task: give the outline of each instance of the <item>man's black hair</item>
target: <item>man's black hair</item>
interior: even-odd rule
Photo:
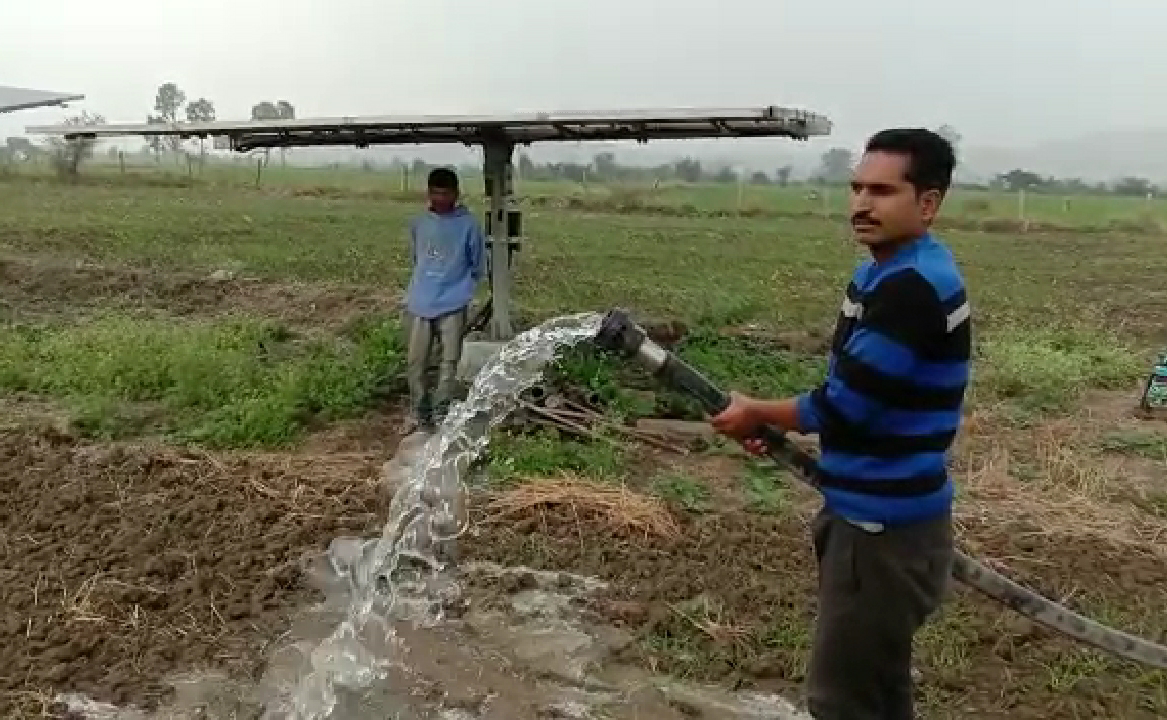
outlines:
[[[428,178],[428,187],[431,189],[446,190],[457,192],[459,188],[459,182],[458,177],[455,171],[449,168],[443,167],[437,167],[430,171]]]
[[[917,194],[931,190],[937,190],[943,195],[949,190],[956,161],[954,148],[949,141],[937,133],[923,128],[894,128],[878,132],[869,139],[865,147],[865,152],[883,152],[906,155],[910,159],[906,178],[916,189]]]

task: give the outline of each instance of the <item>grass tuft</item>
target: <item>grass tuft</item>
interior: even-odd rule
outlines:
[[[554,431],[544,430],[536,433],[517,435],[499,433],[493,437],[487,451],[487,478],[492,485],[504,486],[529,478],[555,477],[568,473],[586,478],[617,479],[623,475],[626,467],[625,451],[619,446],[601,442],[584,442],[560,439]]]
[[[654,479],[652,486],[654,493],[668,501],[673,503],[690,512],[705,512],[711,509],[711,494],[709,488],[702,480],[683,473],[673,472]]]
[[[1112,390],[1132,387],[1147,370],[1143,359],[1112,334],[1081,328],[1067,330],[1008,328],[994,333],[981,342],[978,359],[974,368],[975,377],[974,386],[977,395],[1014,402],[1029,410],[1045,412],[1065,411],[1089,390]]]
[[[788,495],[789,484],[787,475],[766,461],[750,460],[747,465],[742,479],[750,509],[756,513],[777,515],[785,513],[791,509],[790,499]]]
[[[677,353],[724,390],[734,389],[764,397],[777,398],[803,391],[820,382],[825,371],[824,358],[802,356],[779,348],[776,344],[761,338],[726,336],[707,329],[698,329],[687,335]]]
[[[104,317],[83,325],[0,328],[0,389],[63,398],[75,409],[79,429],[103,437],[118,437],[153,417],[134,405],[157,406],[169,411],[159,422],[165,432],[214,445],[269,445],[287,443],[301,434],[311,421],[352,417],[370,404],[374,388],[401,369],[403,353],[396,324],[388,320],[372,321],[350,341],[331,337],[297,338],[280,325],[247,318],[224,321],[183,321]]]

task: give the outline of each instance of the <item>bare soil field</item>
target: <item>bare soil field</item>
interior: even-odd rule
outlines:
[[[381,527],[375,480],[380,464],[373,453],[355,454],[215,456],[166,446],[94,445],[60,437],[51,431],[9,430],[0,440],[3,594],[4,623],[0,654],[0,716],[40,704],[39,691],[70,689],[104,701],[152,706],[172,693],[163,680],[177,672],[211,666],[243,677],[259,677],[267,648],[287,627],[292,613],[312,596],[301,581],[300,556],[334,536],[375,534]]]
[[[176,316],[211,316],[250,311],[295,325],[342,324],[363,314],[398,312],[400,305],[399,291],[375,292],[366,287],[345,287],[332,283],[274,283],[240,276],[229,268],[208,272],[163,271],[79,260],[69,262],[51,258],[13,255],[0,259],[0,315],[14,321],[111,311],[170,314]]]
[[[10,181],[11,213],[0,219],[0,310],[6,347],[0,374],[0,717],[51,717],[54,694],[80,691],[102,701],[150,707],[170,701],[174,675],[203,669],[254,682],[301,607],[320,597],[305,581],[300,561],[340,535],[374,536],[386,518],[377,476],[398,445],[400,348],[392,338],[402,276],[400,247],[384,241],[345,244],[404,216],[409,209],[345,196],[248,196],[175,188],[52,187],[51,202],[91,211],[59,215],[41,194]],[[984,309],[974,398],[955,461],[959,538],[965,550],[1051,598],[1126,631],[1167,643],[1167,423],[1133,417],[1138,384],[1161,334],[1160,238],[1086,236],[1065,238],[958,236],[954,244]],[[463,544],[468,559],[593,575],[610,583],[588,603],[596,620],[633,636],[611,662],[642,671],[799,696],[814,615],[814,569],[806,527],[818,500],[794,480],[717,442],[685,456],[614,438],[593,442],[551,434],[499,433],[472,493],[474,523]],[[548,241],[532,247],[518,290],[530,316],[624,304],[650,316],[681,319],[691,330],[681,351],[721,383],[757,392],[785,393],[815,381],[818,342],[790,343],[789,337],[819,338],[854,255],[828,222],[581,215],[565,211],[532,222]],[[918,639],[919,708],[925,718],[1154,718],[1167,716],[1167,676],[1070,643],[959,587]],[[581,361],[560,374],[604,396],[609,411],[624,417],[647,393],[652,413],[683,417],[684,408],[646,386],[630,397],[616,368]],[[470,601],[485,605],[508,588],[475,584]],[[599,501],[596,487],[625,488],[624,504]],[[632,273],[638,261],[658,262],[659,283]],[[183,223],[155,227],[148,208],[164,208]]]

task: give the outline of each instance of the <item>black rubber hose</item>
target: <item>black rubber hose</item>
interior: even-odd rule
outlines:
[[[1070,610],[1013,581],[957,550],[954,559],[952,574],[954,578],[1010,607],[1017,612],[1058,632],[1121,657],[1167,670],[1167,647],[1103,625]],[[659,379],[671,388],[685,392],[698,400],[709,414],[716,415],[728,407],[731,398],[694,368],[647,338],[647,334],[630,320],[625,311],[613,310],[607,316],[596,339],[600,347],[640,361]],[[759,437],[767,443],[767,455],[776,462],[795,467],[799,478],[817,489],[817,462],[811,455],[791,444],[782,431],[770,426],[759,428]]]

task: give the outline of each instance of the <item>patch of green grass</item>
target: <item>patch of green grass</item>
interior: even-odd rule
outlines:
[[[566,385],[595,392],[607,403],[618,396],[621,386],[621,378],[626,368],[614,356],[600,351],[591,343],[582,343],[564,351],[546,371],[545,376],[550,384],[560,386]]]
[[[742,480],[749,508],[753,511],[764,514],[782,514],[790,510],[790,501],[788,493],[789,481],[788,475],[771,464],[756,460],[750,460],[745,469]]]
[[[650,665],[658,665],[664,672],[680,678],[699,677],[720,677],[743,668],[757,656],[756,636],[726,623],[722,602],[714,596],[704,594],[672,605],[670,614],[654,625],[651,632],[641,639],[641,651],[646,655]]]
[[[1149,711],[1151,717],[1164,717],[1167,712],[1167,672],[1122,659],[1087,646],[1073,645],[1060,648],[1039,661],[1044,672],[1034,678],[1050,691],[1072,695],[1097,695],[1120,690],[1131,703],[1123,709]],[[1151,640],[1163,637],[1165,628],[1161,601],[1156,593],[1116,594],[1111,591],[1090,589],[1077,598],[1074,604],[1079,612],[1105,625]],[[1116,709],[1114,717],[1129,716]]]
[[[963,600],[943,604],[932,618],[921,627],[916,639],[916,647],[924,663],[944,681],[959,682],[959,678],[970,670],[972,661],[979,635],[973,611]]]
[[[1149,493],[1146,498],[1136,502],[1136,505],[1145,511],[1160,518],[1167,519],[1167,491],[1154,492]]]
[[[1048,689],[1054,692],[1067,693],[1075,691],[1081,683],[1090,681],[1106,672],[1110,663],[1101,653],[1087,649],[1074,648],[1060,653],[1052,660],[1044,664],[1048,674],[1047,681]]]
[[[248,318],[223,321],[146,320],[112,316],[93,320],[83,325],[0,327],[0,385],[2,389],[63,398],[76,408],[79,427],[100,436],[119,436],[131,432],[143,417],[177,436],[214,445],[277,445],[294,439],[313,421],[353,416],[369,405],[376,386],[399,371],[403,357],[399,330],[392,320],[369,321],[350,338],[326,337],[296,338],[279,325]],[[143,413],[132,404],[163,410]]]
[[[165,168],[134,168],[134,177],[122,182],[94,166],[84,171],[94,182],[65,184],[15,177],[3,181],[4,212],[0,217],[0,243],[16,252],[186,270],[237,267],[242,274],[282,281],[334,281],[384,286],[403,285],[409,271],[404,227],[422,205],[419,192],[399,194],[400,175],[349,170],[265,169],[263,189],[254,189],[254,168],[207,167],[206,181],[173,188],[146,182],[137,175],[165,174]],[[748,217],[704,212],[737,203],[736,188],[681,185],[644,190],[656,204],[690,205],[702,212],[681,216],[573,211],[568,204],[550,202],[529,212],[527,222],[538,241],[525,248],[516,273],[515,303],[538,318],[563,312],[624,306],[648,317],[674,317],[693,324],[705,319],[713,328],[748,321],[767,327],[822,329],[832,321],[843,287],[863,252],[847,239],[846,222],[818,217],[824,201],[806,202],[806,187],[748,188],[747,206],[790,210],[786,217]],[[968,280],[980,332],[1012,324],[1024,327],[1058,326],[1093,313],[1131,335],[1160,340],[1159,308],[1147,299],[1167,270],[1160,237],[1136,234],[988,234],[944,229],[940,237],[951,246]],[[1147,210],[1141,201],[1113,197],[1075,198],[1072,214],[1064,214],[1058,198],[1033,196],[1035,221],[1042,201],[1053,201],[1055,215],[1070,223]],[[605,186],[523,181],[521,199],[611,194]],[[828,194],[837,217],[845,210],[845,189]],[[990,193],[982,194],[993,207],[1010,205],[1016,198]],[[955,199],[945,216],[960,214],[961,200]],[[472,192],[467,201],[481,210],[482,197]]]
[[[1151,432],[1129,432],[1125,433],[1111,433],[1102,438],[1099,443],[1099,449],[1104,452],[1140,457],[1149,460],[1161,462],[1167,462],[1167,437]]]
[[[773,344],[757,338],[722,335],[710,330],[698,328],[687,335],[678,350],[679,356],[724,390],[734,390],[769,398],[779,398],[806,390],[822,380],[825,369],[825,359],[802,356],[780,349]]]
[[[661,497],[680,506],[686,510],[693,512],[704,512],[710,510],[711,493],[706,484],[700,479],[681,473],[669,473],[656,478],[652,484],[653,491]]]
[[[974,368],[976,393],[990,398],[1011,401],[1033,411],[1044,412],[1064,411],[1090,389],[1129,389],[1147,370],[1144,360],[1115,336],[1104,332],[1081,328],[1067,330],[1010,328],[990,334],[980,342],[979,356]]]
[[[81,397],[70,400],[72,426],[86,437],[107,440],[116,440],[165,433],[169,427],[168,412],[165,406],[159,403],[128,403],[102,397],[92,398]]]
[[[622,421],[633,422],[641,418],[654,416],[658,410],[658,394],[651,391],[641,391],[621,389],[609,405],[609,410]]]
[[[703,676],[712,662],[704,641],[696,632],[682,629],[681,631],[672,630],[652,632],[640,640],[641,652],[648,659],[650,666],[656,666],[678,678],[685,679]]]
[[[761,644],[774,659],[770,660],[779,664],[783,677],[790,679],[799,679],[805,676],[810,656],[812,643],[812,625],[804,618],[793,612],[784,612],[770,622],[761,635]]]
[[[590,478],[615,479],[623,475],[626,464],[624,451],[619,446],[604,442],[585,442],[561,439],[554,431],[544,430],[536,433],[517,435],[499,433],[493,439],[487,450],[487,476],[490,483],[503,485],[517,481],[550,477],[570,473]]]

